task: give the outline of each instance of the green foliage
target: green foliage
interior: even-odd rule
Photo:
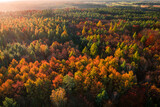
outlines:
[[[115,23],[113,29],[112,28],[113,32],[117,31],[117,23]]]
[[[72,92],[75,87],[75,82],[74,78],[68,75],[67,75],[65,76],[64,76],[63,80],[63,84],[64,88],[68,91],[66,92]]]
[[[85,47],[82,51],[83,54],[87,54],[88,56],[89,52],[89,51],[86,46]]]
[[[133,37],[135,40],[137,36],[136,31],[133,35]]]
[[[123,63],[119,66],[124,70],[126,70],[126,61],[123,61]]]
[[[120,45],[120,48],[123,49],[124,45],[125,45],[123,41]]]
[[[90,49],[90,55],[94,57],[98,54],[98,47],[96,43],[93,43]]]
[[[136,51],[133,56],[133,60],[136,62],[137,62],[141,59],[140,58],[138,51]]]
[[[146,40],[146,36],[143,36],[140,41],[142,42],[140,43],[144,43]]]
[[[3,107],[16,107],[17,105],[17,103],[11,98],[6,97],[4,101],[3,102]]]
[[[102,106],[102,102],[103,100],[107,100],[108,99],[108,95],[106,91],[104,90],[96,96],[96,102],[99,107]]]

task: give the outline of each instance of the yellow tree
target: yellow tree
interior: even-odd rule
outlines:
[[[100,20],[97,24],[97,27],[102,27],[103,26],[101,21]]]
[[[84,25],[82,32],[82,35],[85,35],[86,33],[86,29]]]
[[[65,89],[64,89],[60,87],[61,88],[59,88],[56,90],[52,90],[52,93],[50,97],[52,103],[54,107],[66,107],[67,98],[66,97],[66,93]]]
[[[97,55],[98,53],[98,47],[96,43],[93,43],[90,49],[90,53],[93,57]]]
[[[109,32],[111,33],[113,30],[112,26],[113,27],[112,21],[110,24]]]

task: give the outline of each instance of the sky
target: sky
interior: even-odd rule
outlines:
[[[49,9],[64,8],[72,6],[73,5],[69,5],[68,2],[69,1],[75,1],[75,0],[0,0],[0,12],[3,11],[13,11],[28,10],[40,10]],[[81,0],[77,0],[76,1],[80,1]],[[61,2],[64,1],[66,2]],[[14,2],[15,1],[17,2]]]
[[[7,2],[20,1],[72,1],[70,0],[0,0],[0,2]]]
[[[37,0],[0,0],[1,2],[5,2],[16,1],[39,1]],[[44,1],[45,0],[43,0],[43,1]]]
[[[63,1],[61,0],[0,0],[0,2],[5,2],[18,1]]]

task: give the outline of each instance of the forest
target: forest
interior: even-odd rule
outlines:
[[[9,12],[0,12],[0,107],[137,107],[160,107],[160,24],[160,8],[146,8],[123,6],[111,7],[81,9],[73,8],[42,10],[32,10]]]

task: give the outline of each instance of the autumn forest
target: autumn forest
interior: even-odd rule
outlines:
[[[123,6],[116,6],[114,7],[79,9],[75,8],[58,9],[38,10],[29,10],[10,12],[0,12],[0,106],[5,107],[86,107],[160,107],[160,24],[160,8],[153,7],[151,8],[131,7]]]

